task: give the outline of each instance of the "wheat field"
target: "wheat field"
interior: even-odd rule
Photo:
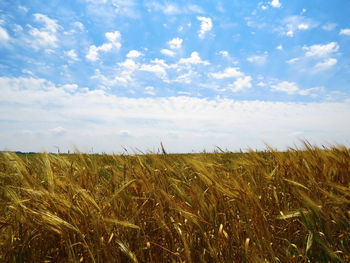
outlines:
[[[6,152],[0,154],[0,262],[219,262],[350,262],[350,150],[342,146],[332,146],[320,149],[305,142],[303,148],[280,152],[270,149],[260,152],[254,151],[235,153],[221,151],[196,154],[126,154],[122,155],[52,154],[18,155]]]

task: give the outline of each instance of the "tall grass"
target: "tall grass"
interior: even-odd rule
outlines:
[[[317,148],[305,143],[303,150],[290,149],[286,152],[276,152],[271,149],[265,152],[233,153],[226,152],[180,155],[163,154],[129,155],[91,155],[81,154],[61,155],[41,154],[30,156],[21,156],[11,153],[1,153],[0,158],[0,262],[350,262],[350,151],[344,147]]]

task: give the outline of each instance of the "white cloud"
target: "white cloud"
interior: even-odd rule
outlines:
[[[153,65],[149,64],[143,64],[140,68],[139,70],[144,71],[151,72],[153,73],[160,78],[164,80],[168,79],[167,78],[167,74],[165,68],[157,64]]]
[[[150,86],[147,86],[145,89],[144,93],[152,96],[155,96],[155,91],[154,87]]]
[[[180,38],[173,38],[172,40],[168,41],[168,46],[169,44],[170,49],[177,49],[181,48],[181,47],[183,40]]]
[[[308,57],[318,57],[323,58],[321,57],[326,57],[338,51],[339,47],[339,45],[335,42],[330,42],[330,43],[323,45],[319,44],[321,45],[304,46],[303,49],[307,52],[304,54]]]
[[[305,30],[309,29],[309,25],[307,24],[302,23],[298,25],[298,29],[301,30]]]
[[[108,40],[112,43],[119,48],[120,48],[121,44],[120,43],[121,35],[119,31],[115,31],[113,32],[107,32],[105,35]]]
[[[107,52],[112,50],[113,48],[118,50],[119,49],[121,48],[121,35],[119,31],[115,31],[113,32],[107,32],[106,31],[105,36],[109,42],[107,43],[105,43],[100,46],[96,47],[95,45],[91,45],[89,49],[88,53],[86,56],[87,59],[91,61],[95,61],[99,59],[99,51]]]
[[[264,65],[266,63],[267,57],[268,55],[266,51],[263,55],[259,55],[248,57],[247,60],[248,61],[254,64],[260,65]]]
[[[244,76],[246,77],[238,78],[233,84],[232,92],[237,92],[247,88],[251,88],[252,87],[251,80],[252,82],[252,78],[249,76]]]
[[[238,68],[232,67],[228,67],[230,68],[226,68],[223,72],[211,73],[208,74],[214,78],[218,79],[231,78],[235,78],[242,77],[244,74],[238,70],[240,69]]]
[[[131,59],[127,59],[124,61],[117,64],[120,66],[120,67],[129,71],[135,71],[139,67],[137,63],[133,60]]]
[[[116,74],[111,76],[106,77],[106,76],[102,74],[100,70],[98,69],[95,70],[95,74],[90,79],[97,80],[104,86],[108,87],[108,88],[116,86],[120,86],[125,87],[130,86],[135,81],[133,75],[140,67],[140,65],[133,60],[128,58],[125,61],[117,63],[116,72]]]
[[[168,56],[172,56],[171,57],[175,55],[175,52],[172,51],[168,49],[162,49],[160,52],[164,55]]]
[[[53,48],[57,48],[57,39],[56,35],[51,33],[52,32],[41,31],[36,28],[34,28],[29,31],[30,35],[34,38],[31,42],[33,48],[37,50],[41,47]]]
[[[130,50],[126,56],[128,58],[136,58],[140,57],[144,55],[143,53],[136,50],[131,50],[131,52]]]
[[[315,65],[314,69],[316,72],[330,69],[331,68],[337,64],[337,59],[333,58],[328,58],[323,61],[319,62]]]
[[[104,43],[104,44],[98,47],[97,50],[100,51],[108,52],[109,51],[113,48],[113,45],[110,43]]]
[[[60,87],[67,91],[71,92],[75,92],[78,88],[78,85],[76,84],[66,84]]]
[[[93,46],[90,46],[88,53],[86,56],[87,59],[91,61],[95,61],[98,60],[98,50],[99,50],[95,45],[91,45]]]
[[[10,39],[10,37],[6,30],[2,27],[0,25],[0,45],[3,44],[7,43]]]
[[[169,66],[163,59],[154,58],[156,59],[154,59],[150,61],[151,63],[159,65],[163,67],[164,68],[169,68],[173,66]]]
[[[347,29],[341,29],[339,34],[342,35],[350,36],[350,28],[345,28]]]
[[[143,63],[143,60],[138,62],[132,58],[127,58],[126,60],[118,63],[114,68],[114,73],[105,75],[99,70],[95,70],[95,74],[91,78],[94,80],[98,81],[100,85],[110,88],[111,87],[133,87],[138,88],[142,86],[145,81],[156,81],[155,77],[159,78],[158,80],[169,83],[170,81],[168,78],[167,69],[175,69],[178,65],[177,63],[170,65],[166,64],[164,60],[160,59],[154,59],[147,63]],[[181,73],[181,69],[177,70],[176,68],[176,73],[177,75]],[[150,72],[155,74],[145,74],[145,72]]]
[[[72,49],[71,50],[64,52],[66,56],[68,56],[71,60],[75,61],[79,60],[78,56],[75,51],[76,50]]]
[[[57,32],[61,27],[57,22],[56,20],[51,19],[45,15],[37,13],[33,15],[35,20],[36,21],[45,25],[40,29],[30,26],[29,34],[33,37],[29,40],[30,44],[35,50],[39,50],[41,48],[45,48],[47,52],[51,52],[53,48],[57,48],[58,46],[57,41],[58,43]]]
[[[201,21],[201,27],[198,34],[199,38],[203,39],[205,37],[206,33],[210,31],[211,30],[213,26],[211,18],[207,17],[198,16],[197,19],[197,20]]]
[[[261,81],[256,85],[259,87],[265,87],[268,85],[262,81]]]
[[[294,94],[299,92],[299,88],[297,84],[293,82],[283,81],[275,85],[273,85],[272,84],[271,89],[282,92],[284,92],[290,95]]]
[[[283,46],[281,45],[280,45],[276,47],[276,49],[282,51],[283,50]]]
[[[213,149],[215,145],[235,151],[248,146],[258,149],[265,149],[264,142],[283,150],[286,145],[293,145],[300,137],[313,140],[318,143],[344,143],[348,145],[350,105],[349,101],[345,102],[296,103],[292,102],[242,101],[227,99],[210,99],[185,96],[162,98],[133,98],[121,97],[98,90],[79,89],[73,93],[65,90],[43,79],[31,78],[14,78],[0,77],[0,101],[5,103],[0,103],[0,119],[11,122],[11,131],[1,130],[0,149],[31,151],[54,150],[53,145],[59,146],[61,150],[76,147],[83,151],[92,147],[98,152],[117,152],[119,145],[147,150],[151,150],[162,141],[169,152],[187,152]],[[30,121],[31,137],[23,132],[23,128]],[[121,136],[122,131],[132,131],[132,140]],[[169,138],[169,132],[176,133],[179,138]],[[52,136],[54,132],[65,132],[63,136]],[[148,121],[152,121],[152,125],[144,125]]]
[[[208,65],[211,64],[207,61],[205,61],[201,60],[200,56],[199,56],[198,52],[194,51],[195,52],[192,52],[189,58],[181,58],[179,62],[181,64],[199,64]]]
[[[270,3],[271,6],[275,8],[280,8],[281,6],[281,2],[280,4],[279,0],[272,0]]]

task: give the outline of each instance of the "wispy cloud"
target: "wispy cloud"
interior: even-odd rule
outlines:
[[[140,87],[142,83],[149,81],[153,83],[156,81],[160,81],[163,83],[179,83],[190,84],[195,79],[200,81],[200,74],[196,71],[198,67],[209,66],[211,62],[201,59],[198,52],[194,51],[189,57],[183,57],[173,64],[167,64],[164,60],[156,58],[147,62],[146,60],[140,61],[136,61],[127,54],[127,58],[125,61],[118,63],[116,67],[114,67],[114,74],[105,75],[100,70],[96,70],[94,75],[91,78],[96,81],[107,87],[122,87],[126,88],[131,86],[136,87]],[[143,74],[146,72],[154,74]],[[166,54],[167,51],[161,50]],[[172,56],[172,53],[168,54]]]
[[[26,13],[28,12],[28,8],[22,5],[20,5],[19,4],[18,9]]]
[[[303,96],[307,96],[316,97],[320,95],[324,90],[324,87],[316,87],[305,89],[300,89],[297,83],[294,82],[282,81],[270,86],[270,88],[274,91],[283,92],[288,94],[289,95],[293,95],[297,94]]]
[[[0,26],[0,45],[3,45],[7,43],[10,39],[10,37],[8,33],[4,28]]]
[[[78,21],[77,21],[73,23],[74,27],[78,28],[80,31],[83,31],[85,28],[83,24],[84,23],[82,23]]]
[[[310,57],[318,57],[322,58],[331,55],[339,50],[339,45],[335,42],[331,42],[327,44],[320,44],[309,46],[304,46],[303,49],[306,53],[305,52],[305,56]]]
[[[286,145],[299,137],[289,135],[300,131],[317,130],[322,132],[313,134],[313,140],[335,140],[345,137],[350,133],[350,127],[347,117],[350,113],[350,104],[345,102],[297,103],[293,102],[239,101],[228,99],[204,99],[186,96],[162,98],[134,98],[120,97],[101,90],[92,90],[77,88],[75,92],[69,92],[43,79],[31,78],[12,78],[0,77],[0,86],[2,90],[1,102],[6,102],[6,108],[4,103],[0,104],[0,118],[13,121],[31,121],[32,125],[29,131],[25,134],[22,126],[18,127],[13,126],[13,132],[7,136],[8,140],[0,144],[2,148],[7,147],[11,149],[23,149],[30,132],[31,140],[30,150],[42,150],[52,136],[56,136],[54,145],[63,145],[70,148],[69,140],[81,149],[94,147],[97,151],[115,151],[115,145],[136,146],[143,149],[150,149],[161,140],[173,151],[190,151],[194,149],[194,141],[200,144],[201,149],[212,146],[207,143],[218,145],[222,144],[226,147],[241,147],[247,145],[264,147],[263,141],[267,141],[271,144]],[[279,88],[283,92],[298,92],[296,87],[292,84],[286,84],[287,87]],[[145,126],[142,122],[133,122],[134,117],[139,120],[152,121],[152,125]],[[133,135],[133,141],[128,141],[124,135]],[[145,87],[144,91],[151,94],[154,89]],[[169,131],[178,135],[170,139],[168,135]],[[104,122],[102,126],[95,126],[94,121]],[[85,118],[89,118],[90,122],[81,122]],[[111,145],[111,137],[116,142]],[[42,125],[45,120],[46,131]],[[257,133],[256,126],[261,127]],[[27,105],[35,105],[29,109]],[[9,114],[15,110],[17,114]],[[40,136],[36,136],[36,132],[40,132]]]
[[[305,46],[301,49],[304,51],[304,55],[301,57],[292,58],[286,62],[291,65],[295,65],[300,69],[298,70],[307,71],[312,73],[316,73],[330,69],[337,64],[337,59],[333,57],[336,56],[339,49],[339,44],[336,42],[331,42],[327,44],[317,44],[309,46]]]
[[[171,50],[167,49],[161,49],[161,51],[160,51],[163,55],[170,56],[171,57],[175,55],[175,52]]]
[[[138,7],[137,3],[133,0],[85,0],[88,4],[88,9],[90,13],[96,16],[100,16],[104,17],[108,19],[112,18],[116,16],[129,17],[127,18],[137,19],[141,17]]]
[[[284,19],[283,18],[282,26],[278,28],[278,31],[280,31],[282,35],[285,35],[289,37],[294,37],[297,31],[304,31],[312,29],[318,26],[318,23],[316,22],[312,19],[297,15],[292,15],[294,16],[289,16]]]
[[[319,62],[314,66],[314,70],[317,71],[322,71],[327,70],[331,68],[337,64],[337,59],[333,58],[329,58],[324,60],[320,62]]]
[[[337,24],[335,23],[327,23],[323,25],[322,28],[322,29],[326,31],[330,31],[334,30],[337,26]]]
[[[114,8],[114,12],[119,15],[124,16],[126,16],[132,18],[139,18],[140,16],[139,12],[138,11],[136,2],[133,0],[111,0],[111,3]]]
[[[147,7],[149,11],[154,11],[161,12],[167,15],[171,15],[192,14],[200,14],[204,13],[204,10],[199,6],[194,4],[180,5],[175,2],[167,2],[163,4],[160,3],[155,1],[151,1],[146,3],[146,7]]]
[[[248,61],[254,64],[259,65],[260,65],[260,66],[265,64],[268,56],[268,53],[266,52],[262,55],[257,55],[248,57],[247,60]]]
[[[342,35],[350,36],[350,28],[344,28],[346,29],[341,29],[339,34]]]

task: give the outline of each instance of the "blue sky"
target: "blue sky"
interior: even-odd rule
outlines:
[[[82,151],[119,152],[122,146],[147,150],[157,150],[161,140],[170,152],[212,150],[216,146],[233,150],[250,147],[260,149],[267,143],[282,149],[306,138],[316,144],[338,143],[350,146],[350,18],[350,2],[345,0],[323,1],[285,1],[281,0],[263,1],[219,1],[91,0],[65,1],[0,1],[0,150],[53,151],[58,147],[63,151],[77,147]]]

